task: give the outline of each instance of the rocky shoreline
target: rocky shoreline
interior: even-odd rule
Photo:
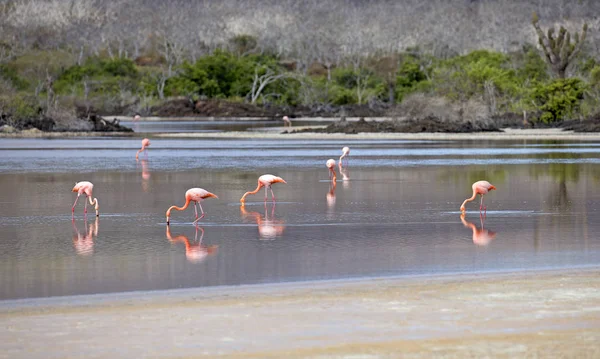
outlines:
[[[304,128],[286,131],[282,133],[343,133],[347,134],[368,133],[451,133],[502,132],[502,128],[523,129],[533,129],[556,128],[578,132],[600,132],[600,113],[583,120],[573,120],[547,124],[536,121],[536,114],[524,114],[507,113],[490,116],[486,116],[479,113],[464,113],[462,109],[429,107],[421,108],[416,112],[407,106],[400,105],[392,107],[380,104],[375,105],[327,106],[310,108],[302,106],[263,106],[220,100],[201,100],[194,102],[186,98],[176,98],[150,109],[147,115],[158,117],[190,117],[237,118],[243,119],[254,118],[268,119],[279,122],[284,115],[289,117],[293,122],[295,118],[338,118],[338,121],[326,127]],[[0,134],[10,134],[22,131],[61,132],[117,132],[121,133],[134,132],[130,128],[122,126],[116,118],[109,120],[97,114],[99,112],[87,110],[87,114],[79,113],[75,119],[58,121],[48,117],[42,117],[19,122],[11,120],[5,116],[0,118]],[[346,117],[357,117],[360,121],[346,121]],[[368,120],[381,117],[390,119],[382,121]],[[132,111],[123,108],[124,113]],[[133,117],[132,113],[127,114]]]

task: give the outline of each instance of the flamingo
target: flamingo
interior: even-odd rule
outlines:
[[[137,114],[133,117],[133,121],[136,122],[140,120],[141,118],[142,117],[138,114]]]
[[[253,191],[249,191],[244,194],[240,200],[240,202],[244,205],[246,196],[250,194],[255,194],[259,191],[261,187],[265,186],[265,202],[267,201],[268,195],[267,189],[271,191],[272,199],[273,203],[276,200],[273,191],[271,187],[274,183],[283,183],[288,184],[283,178],[269,174],[263,174],[258,179],[258,184],[257,188]]]
[[[343,164],[343,158],[347,157],[349,155],[350,151],[349,147],[346,146],[342,148],[342,154],[339,159],[340,168]],[[346,158],[346,166],[348,166],[348,158]]]
[[[74,214],[75,207],[79,198],[83,194],[85,194],[90,204],[95,206],[96,216],[99,216],[99,207],[97,198],[92,199],[93,183],[86,181],[82,181],[80,182],[76,182],[74,188],[73,186],[72,192],[77,192],[77,196],[75,201],[72,207],[72,214]],[[88,202],[84,201],[85,205],[84,210],[84,214],[87,214],[87,203]]]
[[[329,170],[329,179],[333,181],[331,182],[335,182],[337,178],[335,170],[335,166],[336,164],[334,159],[329,159],[328,161],[327,159],[326,165]]]
[[[180,235],[173,237],[170,230],[170,226],[167,224],[166,232],[166,236],[168,240],[172,243],[183,242],[185,246],[186,255],[187,261],[194,263],[198,263],[204,260],[207,256],[212,255],[216,253],[218,249],[217,245],[206,246],[202,244],[204,233],[204,229],[201,227],[195,226],[195,234],[194,241],[197,243],[191,243],[187,236],[183,235]],[[201,232],[201,235],[199,241],[197,238],[199,228]]]
[[[484,205],[483,200],[483,196],[492,190],[496,190],[496,187],[487,181],[482,180],[475,182],[472,186],[473,192],[472,197],[465,199],[460,208],[460,211],[464,213],[466,210],[465,205],[466,203],[474,200],[478,194],[481,196],[480,205],[480,211],[486,211],[486,207]]]
[[[291,127],[292,125],[291,120],[289,120],[288,116],[283,116],[282,120],[284,121],[284,127],[289,127],[287,126]]]
[[[144,138],[142,141],[142,145],[141,149],[136,152],[136,159],[137,161],[140,152],[144,151],[144,152],[147,157],[147,148],[150,144],[150,140],[148,138]]]
[[[480,230],[474,223],[470,222],[465,219],[465,213],[462,213],[460,216],[461,221],[465,227],[472,229],[472,240],[474,244],[482,246],[487,246],[496,236],[496,232],[488,230],[484,228],[484,221],[485,223],[484,216],[480,215],[480,222],[481,226]]]
[[[166,212],[166,223],[169,224],[170,222],[170,218],[171,210],[175,209],[176,210],[181,211],[185,210],[189,206],[190,202],[194,202],[195,218],[194,224],[205,216],[203,209],[200,203],[203,199],[210,198],[218,198],[218,196],[205,190],[201,188],[192,188],[186,191],[185,196],[186,201],[183,207],[179,207],[174,205],[170,207]],[[200,208],[202,214],[199,218],[196,205],[198,205]]]

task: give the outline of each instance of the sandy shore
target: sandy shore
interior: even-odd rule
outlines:
[[[62,138],[85,137],[136,137],[147,136],[163,138],[211,138],[262,139],[350,139],[373,140],[381,139],[412,140],[561,140],[584,141],[600,141],[600,133],[576,133],[572,131],[564,131],[560,129],[504,129],[504,132],[453,133],[383,133],[333,134],[311,133],[281,134],[287,129],[283,127],[274,127],[259,131],[255,131],[191,133],[151,133],[153,134],[110,132],[41,132],[27,133],[27,131],[8,134],[0,133],[0,138]],[[294,129],[300,129],[305,127],[294,127]]]
[[[0,302],[0,358],[52,358],[75,357],[111,358],[120,357],[184,358],[201,357],[252,358],[464,358],[469,357],[520,358],[535,357],[600,358],[600,268],[560,271],[336,281],[144,292]]]

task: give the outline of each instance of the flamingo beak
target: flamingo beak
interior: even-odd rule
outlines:
[[[490,190],[496,190],[496,187],[492,185],[489,189]]]

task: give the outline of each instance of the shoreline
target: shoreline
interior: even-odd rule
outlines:
[[[364,133],[352,134],[334,133],[330,134],[322,133],[280,133],[289,129],[289,127],[273,127],[260,131],[256,130],[252,131],[203,132],[181,133],[166,133],[162,132],[152,133],[102,132],[46,132],[36,131],[32,133],[0,133],[0,139],[5,138],[67,138],[90,137],[140,137],[144,136],[158,138],[189,138],[246,139],[327,139],[390,140],[563,140],[586,141],[600,141],[600,133],[583,133],[558,129],[503,129],[504,132],[443,133],[438,132],[430,133]],[[297,126],[293,129],[302,129],[308,126]]]
[[[243,358],[281,357],[296,358],[327,358],[363,354],[374,358],[404,355],[457,357],[474,356],[513,357],[557,355],[571,357],[594,357],[600,353],[600,267],[542,270],[537,271],[388,278],[357,279],[338,281],[292,283],[131,293],[60,298],[47,301],[45,305],[16,305],[0,301],[3,340],[0,349],[10,357],[61,357],[77,355],[99,357],[114,357],[124,353],[129,357],[220,357]]]

